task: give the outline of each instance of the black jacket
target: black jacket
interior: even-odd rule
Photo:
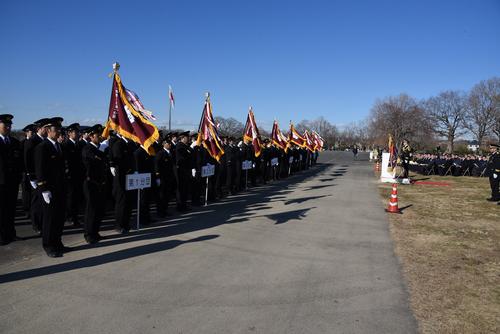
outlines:
[[[65,166],[62,148],[59,153],[49,139],[45,139],[41,143],[36,146],[35,150],[34,161],[38,187],[42,192],[48,190],[54,192],[64,192],[64,182]]]
[[[36,134],[34,134],[31,138],[25,141],[24,146],[24,167],[27,175],[30,181],[34,181],[38,178],[36,178],[34,158],[35,151],[35,147],[43,141],[41,137]]]
[[[93,145],[89,143],[83,147],[81,154],[83,164],[85,168],[85,180],[98,185],[102,186],[106,184],[107,178],[107,160],[105,154]]]
[[[4,185],[8,183],[13,184],[18,184],[22,178],[23,166],[23,160],[22,155],[21,146],[20,142],[16,139],[9,136],[9,144],[5,144],[1,138],[0,141],[0,185]]]

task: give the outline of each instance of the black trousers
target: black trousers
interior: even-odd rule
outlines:
[[[44,200],[41,198],[41,194],[38,189],[33,189],[30,184],[31,197],[30,216],[30,217],[32,224],[33,229],[37,231],[41,231],[42,229],[42,224],[43,212],[41,200],[42,201]]]
[[[139,202],[140,208],[140,223],[145,225],[149,225],[151,223],[150,208],[151,201],[152,195],[156,190],[156,188],[150,188],[145,188],[140,190],[140,204]]]
[[[115,200],[115,227],[117,228],[124,229],[128,231],[130,228],[130,220],[131,212],[133,197],[132,191],[125,191],[125,176],[122,177],[118,175],[113,178],[113,196]],[[121,177],[123,181],[122,183]]]
[[[82,189],[82,183],[79,179],[77,180],[71,180],[67,183],[66,196],[66,218],[74,222],[78,222],[78,216],[80,209],[80,205],[83,198]]]
[[[47,251],[56,251],[61,250],[63,246],[62,241],[62,236],[65,218],[65,196],[63,190],[55,190],[51,191],[52,197],[48,205],[44,200],[41,192],[38,188],[38,198],[40,202],[42,217],[42,242],[43,248]]]
[[[11,182],[0,186],[0,242],[5,243],[12,241],[16,237],[16,233],[14,223],[16,206],[19,184],[15,182]]]
[[[22,195],[22,201],[23,209],[26,213],[29,218],[30,212],[31,202],[32,188],[29,181],[29,178],[24,173],[21,185]]]
[[[174,193],[175,187],[175,183],[162,180],[157,192],[157,212],[158,216],[163,217],[167,214],[168,210],[168,205],[173,193]]]
[[[180,209],[185,209],[187,205],[187,202],[191,180],[190,170],[184,170],[178,169],[177,174],[177,207]]]
[[[106,204],[106,189],[104,185],[99,185],[95,183],[85,180],[83,184],[83,188],[84,196],[86,201],[84,217],[84,236],[88,238],[96,238],[100,229],[102,219],[104,215]]]
[[[491,176],[489,178],[490,185],[491,191],[491,198],[495,199],[493,200],[499,200],[500,202],[499,183],[500,185],[500,174],[497,174],[497,178],[496,179]]]

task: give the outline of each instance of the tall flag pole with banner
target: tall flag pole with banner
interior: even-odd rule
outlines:
[[[282,134],[279,128],[278,123],[275,119],[273,126],[271,134],[271,138],[272,144],[281,149],[287,152],[288,148],[287,138]]]
[[[305,140],[305,146],[310,152],[314,152],[315,150],[315,146],[313,141],[307,130],[305,130],[303,136],[303,137]]]
[[[145,117],[136,105],[136,102],[131,102],[126,89],[123,85],[118,71],[120,66],[118,63],[113,63],[113,82],[109,108],[108,119],[104,130],[102,136],[108,139],[110,130],[114,130],[118,134],[126,138],[134,141],[142,145],[150,155],[154,155],[155,151],[152,145],[159,137],[158,128]]]
[[[196,143],[198,145],[202,144],[207,150],[211,157],[213,157],[218,163],[224,152],[222,146],[221,141],[217,132],[217,128],[214,121],[210,99],[210,95],[207,91],[206,95],[206,99],[198,131],[198,135]]]
[[[302,148],[305,146],[305,140],[296,130],[292,122],[290,124],[290,130],[288,142],[289,142],[289,147],[291,142],[292,143]]]
[[[322,150],[324,145],[324,141],[322,137],[315,131],[312,131],[312,135],[316,150]]]
[[[397,163],[397,149],[394,143],[393,138],[391,134],[389,134],[388,142],[389,154],[388,172],[392,172],[395,167],[396,167]]]
[[[173,91],[171,86],[169,84],[169,131],[171,131],[171,112],[172,110],[175,106],[175,101]]]
[[[262,151],[262,144],[260,134],[258,128],[256,124],[255,119],[252,108],[250,106],[249,110],[243,136],[245,140],[251,141],[255,153],[255,157],[259,157]]]

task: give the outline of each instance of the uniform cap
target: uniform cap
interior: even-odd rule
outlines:
[[[12,118],[13,120],[14,116],[10,114],[1,114],[0,117],[0,123],[11,124],[12,122]]]

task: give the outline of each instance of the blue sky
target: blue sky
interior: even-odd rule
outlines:
[[[322,116],[339,126],[364,119],[376,99],[404,92],[417,98],[425,98],[445,90],[468,90],[477,82],[500,74],[500,1],[254,1],[41,1],[3,0],[0,4],[0,113],[14,113],[14,128],[19,128],[34,120],[46,116],[63,116],[66,124],[77,121],[83,124],[92,124],[106,120],[112,81],[107,76],[115,59],[120,62],[122,79],[127,88],[134,90],[147,108],[153,111],[158,118],[157,125],[165,125],[168,120],[168,84],[172,85],[176,98],[176,108],[173,114],[173,127],[191,129],[197,127],[203,104],[204,91],[211,91],[215,116],[233,117],[244,123],[249,105],[253,106],[257,123],[269,131],[275,117],[284,129],[289,120],[313,119]]]

